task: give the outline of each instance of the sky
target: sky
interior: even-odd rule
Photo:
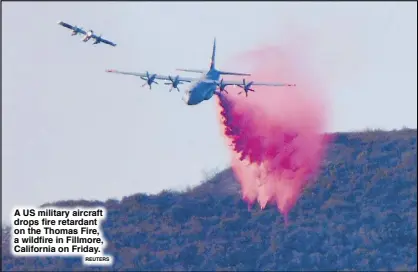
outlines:
[[[242,72],[231,60],[237,55],[265,44],[281,44],[296,29],[309,33],[313,42],[309,55],[315,60],[317,72],[327,79],[331,109],[329,131],[349,131],[370,128],[392,129],[406,127],[417,128],[417,2],[241,2],[173,2],[4,2],[2,8],[2,220],[8,219],[12,208],[21,205],[39,205],[56,200],[79,199],[97,200],[117,199],[140,192],[157,193],[164,189],[181,189],[199,184],[206,172],[226,167],[229,162],[228,152],[220,132],[216,117],[214,99],[194,107],[186,106],[178,92],[168,92],[167,86],[154,86],[152,91],[141,87],[143,81],[139,78],[105,73],[106,69],[112,68],[126,71],[171,74],[177,68],[208,69],[213,37],[217,37],[217,68]],[[101,44],[95,46],[81,42],[81,36],[72,37],[69,31],[56,23],[60,20],[93,30],[118,44],[115,48]]]

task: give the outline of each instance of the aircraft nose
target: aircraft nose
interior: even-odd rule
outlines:
[[[190,97],[189,93],[186,92],[183,96],[182,99],[186,104],[189,104]]]
[[[183,97],[183,101],[188,105],[190,105],[191,99],[192,92],[191,94],[191,92],[187,90],[186,92],[185,90]]]

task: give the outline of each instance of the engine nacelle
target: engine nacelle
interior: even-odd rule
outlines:
[[[96,38],[95,39],[93,43],[94,44],[99,44],[101,41],[101,35],[100,35]]]
[[[150,90],[153,87],[151,87],[153,83],[156,84],[157,84],[159,83],[154,81],[157,75],[156,74],[150,75],[149,72],[146,72],[146,76],[141,76],[140,78],[144,80],[145,81],[147,82],[141,86],[143,87],[147,85],[149,85]]]

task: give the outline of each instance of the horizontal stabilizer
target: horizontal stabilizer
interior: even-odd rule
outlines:
[[[175,69],[178,71],[190,72],[197,73],[206,73],[207,71],[207,70],[191,69]]]
[[[228,72],[223,71],[219,71],[220,74],[223,75],[229,75],[244,76],[251,76],[251,74],[245,73]]]

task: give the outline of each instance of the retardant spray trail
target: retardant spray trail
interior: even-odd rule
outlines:
[[[228,94],[218,94],[216,99],[219,106],[219,118],[223,132],[232,151],[232,166],[235,174],[241,184],[243,199],[249,203],[249,207],[257,200],[263,209],[270,202],[274,202],[284,216],[287,225],[288,213],[298,200],[303,188],[308,182],[313,180],[319,169],[320,163],[324,154],[326,142],[323,136],[326,123],[326,104],[323,89],[318,79],[313,76],[304,65],[304,60],[290,53],[275,47],[270,47],[265,49],[245,54],[256,68],[252,72],[254,81],[267,81],[295,83],[297,87],[260,87],[254,86],[255,92],[250,92],[248,98],[243,95],[236,95],[241,89],[228,88]]]

